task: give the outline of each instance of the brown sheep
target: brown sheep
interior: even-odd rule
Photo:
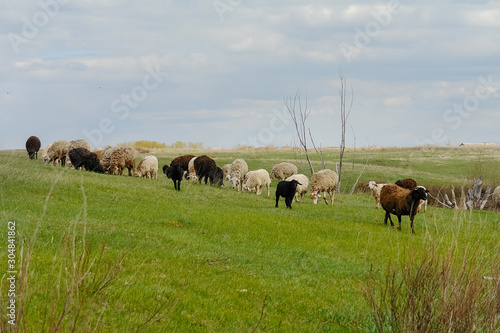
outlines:
[[[41,143],[38,137],[34,136],[30,136],[27,140],[25,146],[26,144],[26,149],[29,156],[29,159],[37,159],[37,154],[40,149],[41,145]]]
[[[406,189],[411,190],[415,189],[417,186],[417,182],[414,180],[410,178],[405,178],[407,179],[401,179],[395,182],[395,184],[401,187]]]
[[[211,158],[206,155],[198,156],[194,161],[194,166],[196,174],[198,177],[198,182],[201,183],[203,177],[205,180],[205,184],[207,184],[207,180],[210,179],[210,185],[212,185],[214,180],[217,175],[217,169],[216,162]]]
[[[170,166],[177,165],[175,164],[181,165],[185,175],[185,178],[187,178],[187,176],[189,168],[189,161],[196,156],[192,155],[183,155],[175,158],[174,158],[170,164]]]
[[[129,147],[114,147],[110,153],[109,162],[109,166],[108,170],[110,174],[114,174],[117,170],[119,175],[123,175],[123,169],[127,168],[129,172],[128,176],[133,176],[135,171],[135,150]]]
[[[382,207],[385,211],[384,223],[387,224],[387,220],[389,219],[392,227],[394,225],[390,215],[393,214],[397,216],[399,224],[398,230],[401,230],[401,215],[409,215],[411,227],[413,235],[415,233],[413,224],[414,218],[418,210],[420,200],[427,200],[426,194],[428,191],[421,188],[416,188],[412,190],[406,189],[396,185],[388,184],[383,187],[380,194],[380,200]]]

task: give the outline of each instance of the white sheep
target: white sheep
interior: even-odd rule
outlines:
[[[224,175],[224,180],[229,181],[230,181],[230,176],[231,164],[225,164],[222,168]]]
[[[69,142],[69,150],[71,150],[77,148],[84,148],[90,151],[92,151],[92,147],[91,147],[90,143],[83,139],[79,139],[77,140],[73,140]]]
[[[273,167],[270,175],[271,179],[275,179],[284,180],[288,177],[290,176],[298,173],[298,168],[294,164],[286,162],[282,162],[275,165]]]
[[[42,159],[44,164],[48,164],[50,161],[50,157],[48,155],[48,151],[52,145],[53,144],[47,144],[42,153]]]
[[[257,195],[261,195],[263,186],[267,186],[267,195],[270,196],[270,186],[271,180],[268,171],[264,169],[258,169],[260,170],[251,171],[247,172],[245,176],[242,188],[242,192],[249,191],[254,191],[255,189]]]
[[[301,201],[303,204],[305,196],[305,195],[308,191],[309,185],[309,180],[307,176],[302,174],[295,174],[285,179],[287,180],[286,181],[296,180],[298,181],[300,185],[297,185],[296,189],[295,198],[296,201],[299,202],[299,196],[301,197]]]
[[[248,170],[248,166],[246,162],[242,159],[241,158],[234,160],[231,165],[230,172],[230,180],[232,183],[232,189],[236,188],[238,192],[239,191],[242,190],[243,183],[246,173],[247,175]]]
[[[155,156],[151,155],[149,155],[142,158],[137,167],[134,174],[137,177],[144,177],[150,179],[157,179],[158,169],[158,160]]]
[[[188,166],[188,175],[187,179],[194,181],[197,181],[198,179],[198,175],[197,177],[194,165],[194,161],[195,161],[197,157],[194,157],[189,161]]]
[[[376,209],[379,209],[380,207],[380,194],[381,190],[386,184],[378,184],[374,181],[370,181],[368,184],[368,188],[369,187],[376,202]]]
[[[328,169],[324,169],[313,174],[311,181],[311,193],[310,197],[313,201],[314,204],[317,204],[318,200],[321,196],[320,193],[323,192],[323,197],[326,204],[328,204],[326,197],[326,193],[330,194],[331,201],[331,205],[333,205],[334,197],[334,193],[336,192],[338,184],[338,177],[337,173],[333,171]]]
[[[493,200],[495,204],[495,209],[498,214],[498,208],[500,205],[500,186],[497,186],[494,190],[492,196]]]
[[[52,162],[54,166],[56,163],[60,162],[61,166],[65,167],[66,157],[67,156],[69,149],[69,144],[67,141],[63,140],[59,140],[59,141],[54,142],[48,150],[46,155],[50,158],[48,163]]]

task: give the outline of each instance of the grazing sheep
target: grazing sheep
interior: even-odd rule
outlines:
[[[216,173],[213,178],[215,183],[220,186],[223,186],[224,174],[223,170],[219,167],[217,167],[217,169]]]
[[[308,191],[309,184],[309,180],[307,176],[302,174],[296,174],[287,178],[286,181],[297,180],[299,183],[297,187],[296,188],[295,198],[298,203],[299,201],[299,196],[301,197],[301,201],[303,204],[305,196],[305,195]]]
[[[139,163],[134,173],[135,177],[144,177],[150,179],[157,179],[158,167],[158,160],[155,156],[149,155],[144,157],[143,157]]]
[[[87,171],[91,171],[99,173],[104,173],[104,170],[96,154],[84,148],[74,148],[68,152],[68,157],[72,160],[73,166],[77,169],[83,166]]]
[[[69,150],[71,150],[77,148],[84,148],[90,151],[92,151],[92,147],[91,147],[90,143],[83,139],[79,139],[77,140],[73,140],[69,142]]]
[[[299,172],[297,168],[294,164],[285,162],[283,162],[277,164],[273,166],[270,176],[272,181],[272,179],[275,179],[284,180],[288,177]]]
[[[38,137],[34,136],[30,136],[27,140],[25,146],[30,159],[37,159],[37,154],[40,149],[41,145],[41,143]]]
[[[175,158],[171,161],[170,166],[176,165],[177,164],[181,165],[184,171],[185,175],[186,179],[187,178],[189,167],[189,162],[196,156],[192,155],[183,155]]]
[[[110,174],[114,175],[117,170],[119,175],[123,175],[123,169],[127,168],[129,172],[129,176],[133,176],[135,169],[135,150],[129,147],[110,147],[110,148],[103,150],[101,163],[102,163],[104,170]]]
[[[44,164],[48,164],[50,160],[50,156],[49,158],[48,153],[49,148],[53,145],[51,144],[47,144],[42,153],[42,159]]]
[[[84,139],[81,139],[77,140],[73,140],[69,142],[69,145],[68,152],[74,149],[79,148],[84,148],[88,150],[88,151],[92,151],[91,145],[85,140]],[[71,166],[72,168],[73,164],[70,157],[69,158],[69,154],[66,159],[66,163],[67,163],[70,168]]]
[[[239,191],[242,190],[243,183],[244,179],[245,176],[248,171],[248,166],[246,162],[242,159],[241,158],[234,160],[231,165],[230,172],[230,180],[232,183],[232,189],[236,188],[238,192]]]
[[[121,175],[123,174],[123,169],[126,168],[128,169],[128,175],[133,177],[135,170],[135,155],[136,153],[134,149],[130,147],[120,147],[114,151],[112,155],[110,169],[113,170],[115,169],[118,170],[118,174]]]
[[[231,164],[225,164],[222,168],[224,175],[224,180],[230,181],[230,176]]]
[[[498,214],[498,209],[500,206],[500,186],[497,186],[494,190],[492,196],[493,200],[495,204],[495,210]]]
[[[271,180],[268,171],[264,169],[258,169],[260,170],[251,171],[247,172],[244,179],[242,188],[242,192],[251,191],[255,190],[257,195],[261,195],[263,186],[267,186],[267,195],[270,196],[270,186]]]
[[[184,170],[181,164],[175,164],[170,166],[164,165],[163,167],[163,171],[167,177],[168,178],[173,180],[175,190],[180,191],[180,186],[182,179],[184,175]]]
[[[321,196],[320,193],[323,192],[323,197],[326,204],[328,204],[326,197],[326,193],[328,193],[331,199],[331,205],[333,205],[334,199],[334,195],[337,189],[338,183],[338,177],[337,173],[333,171],[328,169],[324,169],[314,174],[311,179],[311,193],[310,197],[313,201],[314,204],[317,204],[318,200]]]
[[[108,147],[104,147],[101,152],[101,163],[106,173],[111,173],[109,168],[110,168],[112,152],[117,147],[106,146]]]
[[[102,155],[104,151],[112,147],[109,145],[105,145],[107,146],[96,148],[95,147],[94,151],[99,159],[100,160],[102,160]]]
[[[54,166],[55,165],[60,162],[61,167],[65,167],[66,157],[69,151],[69,144],[67,141],[63,140],[59,140],[59,141],[54,142],[49,149],[48,148],[47,154],[49,158],[49,162],[48,163],[52,162]]]
[[[422,200],[426,200],[426,195],[427,191],[422,188],[416,188],[412,190],[406,189],[396,185],[389,184],[384,186],[381,191],[381,203],[382,207],[385,211],[384,223],[387,224],[387,220],[389,219],[392,227],[394,225],[390,215],[393,214],[397,216],[399,224],[398,230],[401,230],[401,215],[409,215],[412,232],[414,234],[414,229],[413,222],[421,199]]]
[[[371,181],[368,183],[368,187],[369,187],[376,202],[376,209],[379,209],[380,207],[380,192],[383,187],[388,184],[376,184],[376,182],[375,181]]]
[[[197,158],[194,162],[194,166],[196,174],[198,178],[198,181],[200,184],[203,178],[206,185],[209,178],[210,180],[210,185],[213,185],[214,178],[217,173],[217,169],[216,162],[211,158],[206,155],[202,155]]]
[[[198,157],[194,157],[189,161],[188,166],[188,174],[186,178],[190,180],[196,181],[198,180],[198,176],[196,175],[196,171],[194,166],[194,162],[197,158]]]
[[[278,204],[280,196],[284,197],[285,201],[286,207],[292,209],[291,205],[293,201],[293,199],[296,193],[296,189],[298,185],[302,185],[295,179],[294,179],[290,181],[280,181],[277,186],[276,193],[276,203],[275,207],[278,207]]]
[[[410,178],[405,178],[407,179],[402,179],[395,182],[395,185],[397,185],[403,188],[411,190],[415,189],[417,186],[417,182],[414,180]]]

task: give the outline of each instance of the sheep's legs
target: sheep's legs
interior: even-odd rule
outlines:
[[[399,222],[398,229],[399,230],[401,230],[401,216],[399,215],[397,215],[398,219],[398,224]],[[413,227],[412,228],[413,230]]]
[[[384,218],[384,222],[387,226],[387,220],[389,219],[391,223],[391,226],[394,227],[394,225],[392,219],[390,215],[390,214],[391,213],[386,211],[385,220]]]
[[[413,235],[414,233],[415,235],[414,228],[413,219],[410,219],[410,223]]]

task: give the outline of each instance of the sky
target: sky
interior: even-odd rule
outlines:
[[[346,146],[378,146],[457,145],[463,142],[500,142],[500,1],[430,0],[349,1],[243,0],[137,0],[21,0],[2,2],[0,16],[0,149],[23,149],[28,136],[37,135],[44,146],[58,140],[86,139],[94,147],[143,140],[148,140],[171,144],[177,141],[203,143],[206,148],[233,148],[238,146],[297,145],[294,126],[284,102],[298,96],[302,110],[309,112],[306,124],[318,146],[339,146],[341,137],[340,76],[346,80],[347,109],[351,104],[346,133]]]

